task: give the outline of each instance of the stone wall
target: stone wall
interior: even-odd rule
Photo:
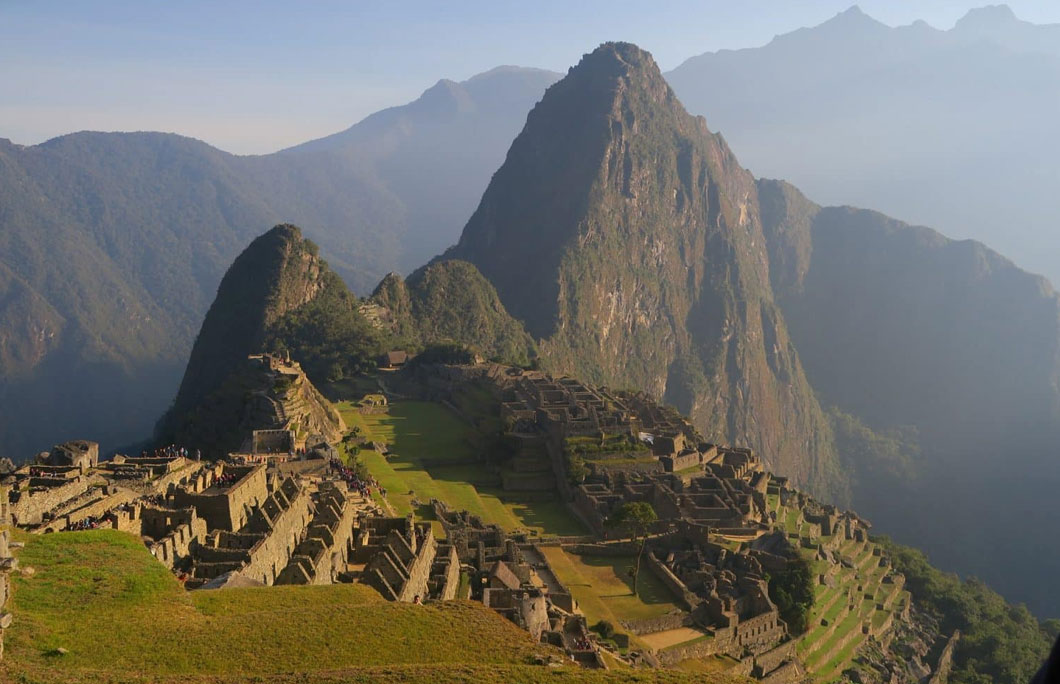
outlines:
[[[709,657],[724,652],[730,641],[725,639],[720,640],[716,637],[694,641],[657,651],[655,656],[663,666],[671,666],[688,659]]]
[[[273,584],[280,571],[288,564],[293,550],[304,536],[311,514],[311,500],[306,490],[299,488],[289,500],[289,506],[270,521],[267,535],[250,552],[250,560],[241,572],[250,578],[261,581],[267,585]]]
[[[429,525],[426,526],[427,534],[417,550],[415,557],[408,567],[408,578],[402,590],[398,592],[398,601],[412,602],[416,596],[423,597],[427,595],[427,586],[436,549],[436,541]]]
[[[796,654],[796,640],[793,639],[783,643],[769,650],[759,654],[754,659],[754,673],[757,678],[772,672],[781,666],[784,662],[795,658]]]
[[[783,664],[767,675],[761,678],[762,684],[792,684],[805,681],[806,673],[797,660],[793,660]]]
[[[231,466],[225,465],[220,475],[233,474],[239,479],[230,486],[224,488],[215,482],[208,484],[207,488],[197,492],[192,488],[174,488],[172,497],[176,507],[194,506],[200,517],[204,518],[211,530],[216,529],[235,531],[241,529],[246,523],[252,509],[267,497],[266,470],[264,465],[248,466]]]
[[[622,626],[629,632],[635,635],[648,634],[691,626],[693,622],[692,615],[686,612],[679,612],[648,619],[621,621]]]
[[[103,489],[103,494],[70,512],[58,517],[44,526],[41,531],[47,532],[64,530],[76,523],[91,517],[101,518],[109,511],[123,504],[132,502],[140,497],[139,493],[128,489],[117,487]]]
[[[647,551],[645,561],[650,569],[670,590],[686,610],[692,611],[699,601],[698,597],[668,568],[659,560],[655,556],[653,552]]]
[[[353,537],[356,519],[356,510],[350,505],[344,482],[323,482],[316,503],[316,509],[303,541],[299,543],[286,566],[276,579],[277,584],[330,584],[340,572],[344,571]]]
[[[173,569],[184,562],[191,554],[194,545],[201,544],[207,534],[207,526],[204,520],[195,516],[193,509],[187,522],[178,524],[170,533],[162,537],[149,547],[150,553],[168,568]]]
[[[773,648],[786,633],[786,628],[776,611],[771,611],[739,622],[735,627],[735,637],[738,644],[743,648],[757,654],[766,652]]]
[[[961,635],[960,630],[955,630],[949,639],[940,656],[939,660],[934,672],[929,679],[928,684],[946,684],[949,675],[952,669],[953,659],[956,647]]]
[[[13,524],[20,525],[37,525],[43,521],[44,515],[66,502],[85,493],[90,488],[90,480],[86,477],[77,477],[62,485],[32,490],[14,491],[10,494],[18,499],[11,502],[10,508]]]
[[[440,600],[450,600],[456,598],[456,593],[460,583],[460,561],[455,547],[449,546],[449,550],[446,559],[446,567],[444,580],[439,597]]]
[[[374,526],[376,535],[385,534],[383,541],[372,540],[372,531],[363,527],[358,533],[358,546],[355,550],[355,558],[360,561],[368,560],[362,580],[375,587],[389,600],[411,602],[418,597],[422,599],[429,595],[428,586],[437,546],[431,526],[427,524],[413,524],[411,518],[401,519],[368,519]]]

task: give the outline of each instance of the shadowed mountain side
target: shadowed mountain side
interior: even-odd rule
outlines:
[[[1060,606],[1049,578],[1060,571],[1060,553],[1036,549],[1039,530],[1025,521],[1035,518],[1051,528],[1060,523],[1049,494],[1060,481],[1055,461],[1060,438],[1060,298],[1043,278],[1028,274],[978,242],[949,240],[931,229],[909,226],[874,212],[847,208],[819,208],[786,183],[764,180],[759,185],[774,290],[810,380],[824,403],[857,415],[877,430],[912,425],[923,453],[915,459],[916,482],[893,480],[884,488],[879,477],[855,484],[855,505],[886,532],[922,547],[942,566],[978,574],[1015,599],[1028,601],[1043,614],[1057,614]],[[1004,554],[983,554],[980,544],[985,535]],[[1021,557],[1022,563],[998,562]]]
[[[684,111],[649,54],[630,44],[608,42],[586,57],[535,106],[458,242],[445,256],[470,261],[494,284],[506,308],[536,337],[546,366],[600,383],[646,389],[687,411],[709,438],[753,446],[780,472],[840,499],[845,490],[837,465],[830,427],[808,385],[780,312],[773,302],[754,179],[740,167],[722,139]]]

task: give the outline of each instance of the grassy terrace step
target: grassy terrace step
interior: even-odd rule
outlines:
[[[828,593],[822,596],[825,600],[816,604],[812,613],[814,623],[819,625],[821,618],[827,618],[832,619],[835,614],[835,607],[839,604],[847,602],[852,584],[851,582],[838,583],[835,587],[829,589]]]
[[[886,588],[886,589],[881,602],[884,606],[884,608],[889,609],[895,604],[897,598],[902,595],[903,591],[896,583],[881,585]]]
[[[392,403],[385,413],[362,415],[347,401],[338,406],[348,426],[358,428],[363,438],[387,443],[392,453],[389,459],[372,450],[361,450],[357,456],[388,492],[388,501],[399,516],[413,512],[412,499],[425,503],[434,498],[444,501],[453,509],[466,510],[509,531],[529,529],[544,535],[579,535],[587,532],[559,499],[528,493],[507,492],[501,489],[499,479],[480,462],[469,438],[469,427],[454,413],[442,405],[428,402],[401,401]],[[431,519],[433,512],[425,505],[414,512],[423,519]],[[441,534],[440,525],[435,524],[435,533]]]
[[[849,617],[845,612],[849,602],[849,595],[853,594],[856,605],[855,609],[851,614],[867,613],[870,608],[875,611],[876,599],[867,599],[864,594],[875,594],[886,571],[886,568],[878,568],[858,579],[853,570],[844,569],[840,583],[833,589],[826,602],[814,611],[813,621],[816,626],[801,638],[797,648],[800,654],[817,652],[822,645],[843,629],[843,625]],[[822,616],[830,622],[828,626],[819,625]],[[857,592],[856,588],[860,583],[863,587],[863,592]]]
[[[829,654],[843,638],[850,634],[851,630],[856,630],[860,634],[863,623],[871,616],[875,609],[873,605],[868,603],[862,603],[839,623],[830,637],[824,641],[817,644],[815,648],[804,659],[806,666],[812,671],[817,672],[829,662],[833,656]],[[856,637],[851,643],[859,643],[865,639]],[[827,657],[828,661],[822,662]]]
[[[821,644],[829,640],[836,631],[840,629],[843,623],[852,612],[856,614],[857,610],[851,611],[849,598],[844,595],[841,600],[836,601],[823,617],[828,620],[828,626],[820,625],[820,617],[816,626],[808,633],[802,637],[801,643],[797,645],[797,651],[802,655],[814,653],[820,648]]]
[[[17,553],[22,567],[34,567],[33,576],[15,574],[10,607],[18,624],[5,635],[6,656],[0,666],[0,680],[39,684],[78,682],[121,684],[132,682],[222,684],[251,681],[290,684],[297,682],[476,682],[497,680],[527,682],[692,682],[686,673],[625,671],[591,672],[569,664],[556,669],[530,665],[536,656],[563,658],[559,650],[533,642],[529,634],[480,604],[462,601],[422,605],[390,603],[364,585],[266,587],[185,593],[171,573],[151,556],[138,538],[111,529],[48,535],[18,535],[27,545]],[[709,682],[745,681],[724,675],[711,676]],[[51,654],[60,646],[69,652],[60,657]]]
[[[829,682],[836,681],[852,660],[860,646],[864,644],[868,636],[854,639],[842,649],[837,652],[817,673],[817,681]],[[886,610],[875,610],[872,614],[870,620],[874,629],[878,629],[893,612]]]

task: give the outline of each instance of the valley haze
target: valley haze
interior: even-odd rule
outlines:
[[[950,682],[1027,681],[1060,633],[1060,547],[1046,542],[1060,526],[1060,233],[1055,188],[1060,176],[1060,24],[1023,20],[1024,6],[962,7],[949,29],[873,18],[877,6],[837,8],[822,0],[800,13],[788,7],[757,26],[733,8],[718,9],[719,35],[764,44],[698,53],[683,30],[666,50],[667,72],[637,43],[604,41],[563,71],[503,65],[462,80],[440,79],[411,102],[372,113],[347,129],[266,154],[238,155],[172,132],[75,132],[28,146],[0,140],[0,525],[0,641],[12,639],[1,671],[33,682],[115,675],[116,681],[234,675],[205,655],[191,666],[164,649],[129,670],[144,647],[115,632],[113,661],[88,656],[76,626],[139,620],[123,606],[137,592],[145,615],[177,610],[199,639],[217,639],[201,616],[222,611],[233,633],[264,645],[242,674],[478,681],[494,666],[516,680],[621,681],[644,671],[653,681],[922,682],[951,670]],[[246,622],[297,597],[321,613],[310,649],[373,623],[404,647],[299,661],[270,634],[279,621]],[[52,595],[33,589],[33,575],[78,577],[96,556],[117,559],[97,579],[95,619],[77,613],[81,579]],[[766,40],[765,26],[816,12],[834,17]],[[195,59],[238,68],[240,57],[210,47]],[[424,29],[450,20],[428,13],[408,26],[429,45]],[[465,52],[504,55],[496,33]],[[677,6],[662,8],[639,31],[650,37]],[[495,9],[480,19],[506,28],[516,17]],[[556,34],[548,64],[578,32]],[[166,42],[190,30],[175,15]],[[18,8],[31,36],[37,19]],[[112,31],[136,32],[136,17]],[[459,635],[437,625],[464,621]]]

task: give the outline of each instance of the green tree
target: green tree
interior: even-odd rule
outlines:
[[[906,586],[921,606],[937,613],[941,619],[940,628],[945,635],[958,628],[962,633],[955,655],[954,667],[949,680],[952,684],[977,684],[988,681],[998,684],[1020,684],[1029,681],[1049,653],[1053,632],[1059,625],[1051,620],[1041,624],[1023,605],[1010,604],[980,581],[973,578],[964,580],[952,573],[945,573],[931,566],[926,557],[921,551],[893,543],[884,536],[873,540],[883,546],[897,571],[906,576]]]
[[[631,533],[631,540],[636,541],[639,535],[640,541],[636,565],[632,570],[633,588],[633,594],[637,595],[637,585],[641,562],[651,524],[659,519],[650,502],[628,502],[621,505],[607,520],[609,527],[617,527],[624,524],[629,525]]]
[[[799,557],[789,559],[788,566],[781,572],[768,576],[768,589],[770,597],[777,606],[780,615],[793,635],[799,635],[807,630],[809,615],[814,603],[814,581],[812,571],[807,561]]]

